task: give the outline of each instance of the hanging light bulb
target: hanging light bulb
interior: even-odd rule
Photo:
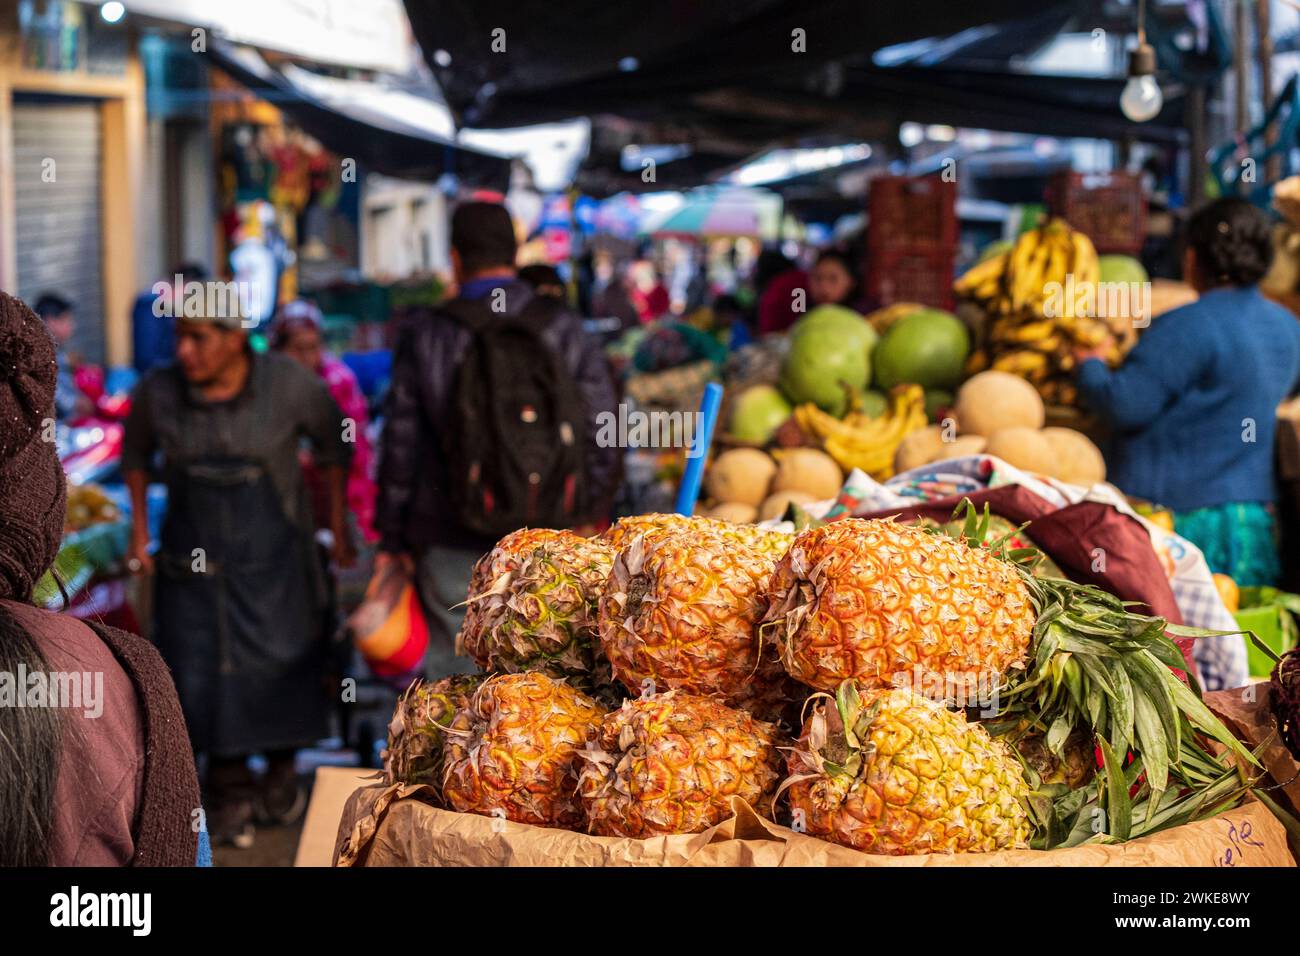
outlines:
[[[1163,106],[1163,95],[1155,78],[1156,58],[1154,48],[1146,42],[1145,29],[1145,0],[1138,0],[1137,21],[1137,46],[1130,52],[1128,74],[1129,78],[1121,94],[1120,103],[1121,112],[1132,122],[1146,122],[1157,116]]]
[[[1120,108],[1124,115],[1133,122],[1146,122],[1157,116],[1163,106],[1163,96],[1155,77],[1155,51],[1148,43],[1141,42],[1130,54],[1129,77],[1120,97]]]

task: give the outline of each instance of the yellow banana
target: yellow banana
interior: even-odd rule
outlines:
[[[1032,343],[1051,337],[1057,330],[1055,321],[1051,319],[1036,319],[1032,321],[1010,326],[991,328],[990,338],[995,341],[1010,343]]]
[[[1078,283],[1093,283],[1099,280],[1099,260],[1094,246],[1088,236],[1076,230],[1071,232],[1072,258],[1071,268]]]
[[[954,284],[954,292],[962,296],[971,296],[979,289],[984,288],[991,282],[996,285],[1001,279],[1007,267],[1009,257],[1007,253],[1003,253],[978,263],[969,269],[958,278]]]
[[[1048,356],[1032,350],[1020,350],[1006,353],[995,359],[992,364],[993,369],[1017,375],[1035,383],[1045,380],[1050,371]]]

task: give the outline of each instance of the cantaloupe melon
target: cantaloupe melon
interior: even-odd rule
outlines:
[[[736,448],[724,452],[715,459],[706,472],[705,483],[708,496],[719,503],[738,502],[756,507],[767,497],[777,466],[771,457],[762,451],[750,448]]]
[[[988,437],[985,453],[995,456],[1020,469],[1041,474],[1053,474],[1055,454],[1052,446],[1039,429],[1017,426],[998,430]]]
[[[812,495],[814,500],[837,497],[843,482],[843,474],[837,463],[826,452],[809,448],[779,449],[773,453],[777,463],[775,475],[771,483],[771,492],[793,490],[802,491]]]
[[[894,468],[896,472],[904,472],[928,463],[939,453],[943,444],[943,431],[940,425],[930,425],[909,433],[903,438],[895,453]]]
[[[987,442],[983,436],[977,435],[964,435],[947,442],[942,442],[939,452],[928,461],[933,462],[980,454],[985,449]]]
[[[1017,427],[1040,429],[1045,421],[1045,408],[1041,397],[1033,386],[1024,379],[1006,372],[990,370],[975,375],[962,385],[957,395],[955,412],[960,432],[988,437],[1002,429]]]
[[[757,520],[759,512],[755,506],[739,502],[724,502],[711,509],[708,513],[709,517],[740,524],[752,523]]]
[[[1106,471],[1104,459],[1099,449],[1088,437],[1073,429],[1058,427],[1050,427],[1042,430],[1042,434],[1049,444],[1055,460],[1052,468],[1048,473],[1068,483],[1088,486],[1105,480]]]

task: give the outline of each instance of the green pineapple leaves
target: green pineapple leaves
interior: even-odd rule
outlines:
[[[1250,786],[1233,762],[1243,768],[1259,766],[1254,756],[1204,704],[1193,674],[1185,684],[1173,672],[1187,667],[1182,653],[1170,636],[1201,637],[1223,633],[1169,624],[1161,618],[1137,614],[1123,601],[1096,586],[1031,575],[1035,549],[1006,550],[1006,537],[984,543],[990,514],[986,503],[982,517],[968,499],[952,518],[965,514],[961,537],[973,547],[982,546],[1019,568],[1036,614],[1028,666],[1004,674],[996,715],[984,725],[1013,744],[1027,733],[1043,733],[1047,749],[1060,760],[1065,758],[1065,742],[1076,728],[1084,731],[1100,750],[1103,769],[1086,787],[1063,794],[1040,787],[1039,795],[1052,799],[1048,808],[1039,800],[1033,810],[1040,829],[1035,844],[1049,848],[1096,840],[1117,842],[1213,814],[1238,802]],[[1084,817],[1098,816],[1104,806],[1104,828]]]

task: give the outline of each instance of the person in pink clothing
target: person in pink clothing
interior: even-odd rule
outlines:
[[[273,325],[272,346],[298,362],[322,378],[343,415],[345,423],[351,422],[354,451],[347,484],[347,504],[361,534],[368,543],[375,543],[379,538],[373,527],[376,489],[372,474],[372,449],[368,435],[368,406],[355,376],[347,365],[324,349],[322,343],[322,314],[315,304],[299,299],[281,306]],[[324,502],[323,490],[309,462],[304,462],[304,471],[315,505]]]

